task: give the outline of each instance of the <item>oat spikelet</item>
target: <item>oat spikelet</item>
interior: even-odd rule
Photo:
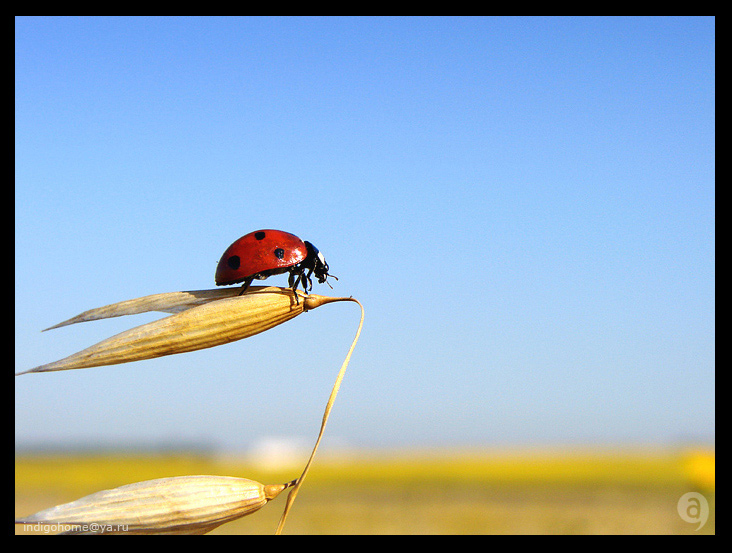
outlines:
[[[212,300],[154,322],[142,325],[116,335],[63,359],[20,372],[15,375],[85,368],[131,362],[212,347],[253,336],[285,322],[308,310],[330,302],[349,300],[351,298],[335,298],[313,295],[301,296],[298,304],[291,288],[259,287],[240,296]],[[166,303],[159,295],[147,297],[154,298],[155,310],[160,310]],[[135,313],[144,310],[144,303],[135,307]],[[114,306],[105,306],[106,311]]]
[[[220,476],[196,475],[158,479],[140,482],[98,492],[69,503],[56,506],[16,520],[16,524],[31,524],[58,525],[58,529],[67,534],[204,534],[225,523],[250,514],[258,510],[293,483],[267,486],[249,479]]]

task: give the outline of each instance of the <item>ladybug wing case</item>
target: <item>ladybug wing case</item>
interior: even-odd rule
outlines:
[[[307,255],[307,249],[303,241],[296,236],[283,231],[271,230],[263,230],[250,233],[236,240],[224,253],[218,265],[216,273],[216,285],[223,285],[236,284],[262,272],[266,275],[281,273],[305,259]]]

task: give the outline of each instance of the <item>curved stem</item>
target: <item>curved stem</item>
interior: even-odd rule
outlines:
[[[277,535],[281,534],[285,521],[300,488],[309,470],[323,435],[326,424],[341,383],[352,354],[361,332],[364,318],[364,309],[362,304],[354,298],[343,298],[343,300],[356,302],[361,308],[361,317],[357,332],[339,372],[326,406],[320,430],[312,452],[303,472],[294,485],[288,495],[285,507],[276,531]]]

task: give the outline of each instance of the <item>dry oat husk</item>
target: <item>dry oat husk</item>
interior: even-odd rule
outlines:
[[[72,502],[56,506],[16,520],[16,524],[31,524],[54,525],[65,534],[204,534],[225,523],[250,514],[258,510],[292,484],[265,485],[249,479],[221,476],[194,475],[144,481],[94,493]]]
[[[77,323],[155,311],[171,313],[178,313],[187,309],[213,301],[230,297],[236,297],[241,293],[241,288],[225,288],[164,293],[156,294],[119,302],[86,311],[72,318],[45,329],[43,332]],[[260,290],[266,287],[251,287],[250,290]]]
[[[338,298],[301,294],[298,303],[292,289],[275,287],[253,287],[239,297],[237,289],[178,292],[148,296],[88,311],[51,328],[87,321],[149,311],[180,311],[168,317],[142,325],[116,335],[63,359],[20,372],[16,376],[23,374],[76,369],[131,362],[212,347],[256,335],[323,304],[339,301],[352,301],[352,298]]]

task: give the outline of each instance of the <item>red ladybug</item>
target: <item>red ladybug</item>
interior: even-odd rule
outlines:
[[[243,282],[241,294],[248,288],[254,279],[263,280],[273,275],[289,272],[288,284],[295,292],[301,281],[306,294],[312,287],[311,275],[318,279],[318,283],[324,283],[329,276],[336,277],[328,274],[329,267],[319,250],[308,241],[303,241],[295,235],[280,230],[259,230],[241,237],[228,247],[219,261],[216,272],[216,285],[221,286]],[[299,303],[298,295],[295,300]]]

